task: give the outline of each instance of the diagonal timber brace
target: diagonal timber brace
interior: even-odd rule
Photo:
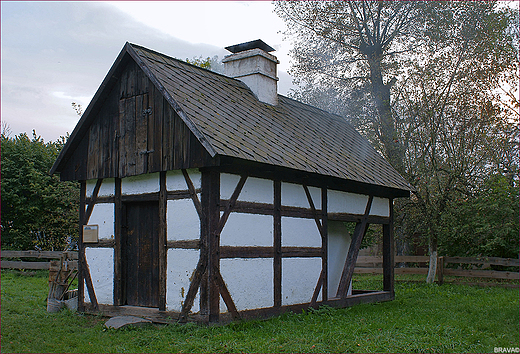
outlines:
[[[366,232],[368,223],[368,219],[373,199],[373,196],[369,196],[366,207],[364,215],[361,221],[357,223],[354,232],[345,263],[341,277],[337,292],[336,297],[343,299],[345,299],[347,295],[348,288],[350,284],[359,252],[362,240]]]

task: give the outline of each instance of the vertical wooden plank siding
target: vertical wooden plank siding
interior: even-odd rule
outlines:
[[[122,238],[121,234],[122,230],[122,203],[121,182],[121,178],[115,178],[115,188],[114,211],[114,239],[115,237],[114,253],[114,305],[118,306],[123,305],[122,282],[122,266],[121,247]]]
[[[83,241],[83,221],[85,217],[86,195],[86,181],[80,181],[80,194],[79,217],[79,225],[78,256],[83,255],[78,259],[84,259],[84,253],[85,251]],[[84,264],[80,261],[78,264],[79,271],[78,274],[78,311],[83,312],[85,308],[84,301]]]
[[[274,307],[280,307],[282,303],[282,257],[281,222],[281,180],[274,180],[274,213],[273,222],[274,226],[273,233],[273,245],[274,249],[273,268],[273,278],[274,303]]]
[[[322,301],[328,301],[328,210],[327,206],[328,202],[327,188],[323,187],[321,190],[322,226],[322,274],[323,278],[322,291]]]
[[[393,199],[389,199],[390,223],[382,225],[383,229],[383,290],[385,291],[394,292],[394,218],[393,203]]]
[[[207,209],[208,233],[209,237],[208,248],[209,252],[208,259],[208,267],[209,289],[208,293],[209,301],[209,322],[219,322],[220,291],[216,281],[215,281],[220,273],[220,235],[218,232],[220,217],[220,174],[218,170],[214,169],[210,169],[208,173],[209,180],[206,186],[208,188],[207,195]]]
[[[167,218],[167,201],[166,178],[166,172],[162,171],[160,174],[160,182],[159,205],[159,276],[159,310],[164,311],[166,310],[166,291],[167,269],[167,250],[166,246]]]

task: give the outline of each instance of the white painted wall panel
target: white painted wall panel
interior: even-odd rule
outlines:
[[[351,242],[351,236],[348,231],[343,222],[333,221],[328,221],[328,258],[327,262],[328,266],[327,268],[328,272],[328,292],[329,298],[335,297],[345,262]],[[350,295],[352,290],[351,284],[347,295]]]
[[[222,173],[220,176],[220,198],[223,199],[230,199],[240,179],[240,176],[236,175]]]
[[[86,260],[89,267],[94,289],[98,303],[102,304],[113,305],[113,289],[114,267],[114,250],[111,248],[87,248],[85,250]],[[87,290],[85,286],[85,302],[90,302]]]
[[[384,198],[374,197],[373,200],[371,208],[370,215],[374,215],[388,217],[390,216],[389,201],[389,200]]]
[[[274,195],[273,182],[272,180],[248,177],[237,200],[242,201],[273,204]],[[240,179],[240,175],[225,174],[221,174],[221,199],[230,199]]]
[[[108,179],[103,179],[100,189],[98,193],[98,196],[114,196],[115,194],[115,182],[114,178],[106,178]],[[87,197],[91,197],[97,181],[97,179],[93,179],[86,182],[86,195]]]
[[[191,240],[200,238],[200,221],[199,216],[191,199],[183,199],[179,200],[167,200],[167,240]],[[199,201],[200,199],[200,193],[199,195]]]
[[[321,247],[321,236],[314,219],[308,219],[288,217],[281,217],[282,235],[282,246],[309,247]]]
[[[321,272],[321,258],[286,258],[282,260],[282,305],[287,305],[305,303],[310,302]]]
[[[99,239],[114,239],[114,203],[99,203],[95,204],[90,218],[87,225],[99,225]]]
[[[243,201],[252,202],[272,204],[274,196],[274,190],[273,181],[271,180],[249,177],[248,177],[240,194],[238,198],[239,201]]]
[[[197,265],[199,258],[199,250],[169,249],[167,253],[167,277],[166,306],[168,311],[181,311],[184,302],[189,288],[190,283]],[[200,302],[198,292],[192,308],[191,312],[198,312]]]
[[[128,195],[159,192],[160,188],[159,181],[159,173],[153,173],[151,174],[145,174],[136,176],[128,177],[122,179],[122,194]]]
[[[281,204],[284,206],[290,206],[306,208],[310,208],[309,202],[304,189],[302,185],[295,184],[289,183],[282,183],[281,188]],[[321,189],[314,187],[308,187],[314,204],[317,209],[321,209]]]
[[[273,259],[222,259],[220,265],[221,273],[238,311],[273,306],[274,302],[273,293]],[[227,312],[227,309],[221,300],[221,312]]]
[[[364,214],[366,205],[368,200],[368,196],[364,195],[356,194],[333,190],[328,190],[328,212],[334,213],[336,212],[358,214]]]
[[[172,171],[168,171],[166,177],[166,187],[168,191],[188,190],[187,184],[181,170],[176,170]],[[187,171],[195,189],[201,188],[201,173],[196,169],[191,169]]]
[[[231,213],[221,233],[220,244],[224,246],[273,246],[273,217],[269,215],[259,215],[236,213]]]

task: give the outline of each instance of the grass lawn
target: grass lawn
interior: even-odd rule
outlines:
[[[396,282],[396,300],[378,304],[360,305],[345,309],[324,308],[299,314],[287,314],[265,321],[251,321],[220,326],[178,325],[150,325],[145,327],[110,330],[103,328],[107,319],[101,316],[79,315],[65,310],[56,314],[46,313],[46,304],[48,272],[22,272],[1,270],[1,353],[21,352],[34,353],[95,352],[99,353],[122,352],[144,353],[160,352],[319,352],[494,352],[495,347],[508,348],[519,348],[519,290],[495,287],[485,288],[446,284],[442,286],[407,282]],[[377,289],[381,281],[379,276],[357,276],[353,287],[361,289]]]

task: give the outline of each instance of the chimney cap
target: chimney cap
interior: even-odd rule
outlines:
[[[236,53],[252,49],[258,48],[266,52],[267,52],[275,51],[275,49],[268,45],[264,42],[259,39],[252,41],[225,47],[225,49],[233,53]]]

